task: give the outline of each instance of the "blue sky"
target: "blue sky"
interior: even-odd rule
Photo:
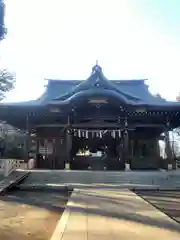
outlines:
[[[91,67],[98,60],[103,69],[105,75],[110,79],[125,79],[148,78],[148,83],[152,92],[158,92],[164,97],[172,101],[180,91],[180,0],[6,0],[6,25],[8,28],[8,36],[0,45],[0,64],[16,72],[17,80],[16,89],[7,95],[7,101],[17,101],[35,99],[43,92],[46,82],[43,78],[74,79],[84,79],[88,77],[91,71]]]

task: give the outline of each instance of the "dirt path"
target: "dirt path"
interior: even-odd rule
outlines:
[[[12,192],[0,197],[0,240],[16,240],[14,239],[22,240],[49,240],[63,211],[67,201],[68,197],[68,193],[56,192],[50,192],[24,191],[14,191]]]

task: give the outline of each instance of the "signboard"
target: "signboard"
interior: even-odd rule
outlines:
[[[39,145],[39,153],[45,155],[49,155],[53,153],[53,144],[52,140],[51,142],[47,140],[44,140],[44,143]]]
[[[97,98],[95,99],[94,97],[93,99],[89,99],[88,102],[92,104],[107,104],[108,103],[107,99]]]

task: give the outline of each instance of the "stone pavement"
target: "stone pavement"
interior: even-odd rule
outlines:
[[[29,173],[28,171],[15,171],[13,172],[7,177],[0,181],[0,194],[6,189],[10,187],[11,185],[15,184],[21,180],[22,179],[26,177]]]
[[[180,189],[180,171],[171,171],[167,172],[155,171],[137,171],[127,172],[105,171],[91,171],[69,170],[40,170],[34,169],[36,170],[30,170],[30,174],[26,181],[22,185],[27,188],[32,186],[43,187],[45,186],[50,187],[55,186],[59,187],[67,186],[70,188],[86,188],[84,187],[93,188],[101,188],[105,187],[112,188],[123,188],[127,189],[131,188],[142,189],[158,189],[156,188],[165,189]]]
[[[138,240],[145,239],[147,240],[161,238],[164,240],[180,240],[180,225],[138,196],[128,189],[115,190],[109,189],[75,189],[72,194],[66,209],[57,226],[51,239],[52,240],[69,240],[73,239],[83,240],[87,239],[89,240],[100,239],[107,240],[105,239]]]

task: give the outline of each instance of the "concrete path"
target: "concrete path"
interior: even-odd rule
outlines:
[[[125,189],[122,189],[118,191],[113,190],[87,189],[75,189],[73,192],[66,209],[57,226],[51,239],[52,240],[69,240],[73,239],[83,240],[87,239],[90,240],[99,239],[108,240],[112,239],[131,240],[150,240],[160,238],[164,240],[180,240],[180,225],[155,208],[138,196],[129,190]]]

